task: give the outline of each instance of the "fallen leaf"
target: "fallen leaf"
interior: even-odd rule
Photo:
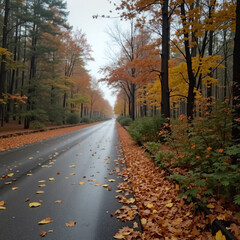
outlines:
[[[28,198],[26,198],[25,201],[26,202],[30,201],[30,199]]]
[[[32,176],[32,174],[28,173],[27,176]]]
[[[73,165],[68,166],[71,168],[75,168],[77,166]]]
[[[53,203],[57,204],[55,203],[62,203],[64,201],[60,200],[57,200]]]
[[[105,164],[110,164],[110,162],[106,162]]]
[[[226,240],[226,238],[222,233],[220,229],[216,234],[216,240]]]
[[[166,204],[165,206],[169,208],[172,208],[173,204],[174,203],[169,202],[171,203]]]
[[[215,207],[216,206],[211,203],[210,203],[206,205],[208,206],[207,207],[211,209],[214,209]]]
[[[40,235],[41,237],[45,237],[47,234],[47,232],[45,231],[40,231]]]
[[[138,224],[139,223],[135,222],[134,221],[133,228],[138,228]]]
[[[109,191],[111,191],[111,188],[109,187],[106,189]]]
[[[70,173],[71,174],[68,174],[72,176],[77,174],[73,173]]]
[[[76,222],[74,221],[70,221],[69,223],[66,223],[64,224],[68,227],[72,227],[76,225]]]
[[[105,184],[101,186],[107,188],[108,186],[108,184]]]
[[[49,178],[49,181],[54,181],[56,179],[54,178]]]
[[[18,190],[20,188],[16,187],[12,187],[12,190]]]
[[[32,208],[38,207],[41,206],[41,203],[37,202],[31,202],[30,204],[29,202],[29,207]]]
[[[45,184],[41,184],[37,187],[45,187],[47,185]]]
[[[141,219],[141,224],[144,225],[147,223],[147,220],[144,218]]]
[[[33,157],[29,157],[29,159],[33,159]]]
[[[152,203],[148,203],[146,207],[151,209],[151,207],[152,209],[154,205]]]
[[[123,234],[121,233],[116,233],[113,237],[116,239],[124,239],[125,238]]]
[[[0,201],[0,206],[3,206],[7,203],[5,201]]]
[[[53,233],[53,230],[48,230],[48,233]]]
[[[58,172],[57,171],[57,175],[60,175],[62,173]]]
[[[7,207],[1,206],[0,205],[0,210],[5,210],[6,208]]]
[[[14,174],[15,173],[11,173],[7,174],[8,177],[12,177]]]
[[[115,182],[117,180],[113,179],[110,179],[107,181],[111,182]]]
[[[96,182],[95,185],[96,186],[100,186],[102,184],[100,182]]]
[[[84,185],[86,183],[84,182],[79,182],[79,185]]]
[[[40,180],[37,182],[42,183],[46,182],[46,180]]]
[[[43,191],[36,191],[36,194],[42,194],[46,192]]]
[[[50,223],[54,220],[53,219],[49,217],[46,218],[38,222],[39,225],[42,225]]]

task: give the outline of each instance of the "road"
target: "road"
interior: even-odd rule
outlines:
[[[117,166],[122,167],[119,162],[118,145],[118,136],[114,120],[111,120],[73,132],[36,143],[24,146],[20,148],[0,153],[0,177],[9,174],[10,177],[0,180],[0,201],[6,202],[5,206],[6,210],[0,210],[0,240],[30,240],[41,239],[40,231],[48,232],[45,239],[58,240],[110,240],[119,229],[127,224],[119,221],[116,218],[109,215],[122,206],[115,197],[117,188],[117,183],[124,181],[118,177],[117,173],[109,174]],[[49,217],[54,221],[44,225],[39,225],[38,221]],[[32,208],[28,207],[30,202],[37,202],[41,204],[39,207]],[[70,227],[65,225],[71,221],[76,222],[76,226]],[[103,187],[104,184],[108,184],[111,190]],[[37,195],[36,191],[43,191],[45,192]],[[116,182],[109,182],[108,179],[114,179]],[[7,186],[6,182],[13,182]],[[58,200],[62,200],[57,203],[54,202]]]

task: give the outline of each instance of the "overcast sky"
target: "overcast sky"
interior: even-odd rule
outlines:
[[[111,40],[106,31],[109,26],[113,26],[115,20],[111,19],[105,19],[103,18],[93,19],[92,15],[109,15],[109,10],[114,10],[114,6],[107,1],[109,0],[66,0],[69,13],[69,23],[75,28],[81,29],[86,35],[88,42],[91,46],[93,51],[92,55],[95,60],[94,62],[90,62],[87,68],[90,70],[91,75],[97,79],[100,79],[102,75],[98,73],[100,67],[102,67],[107,64],[108,60],[106,54]],[[111,96],[111,91],[105,87],[101,87],[104,93],[104,98],[107,99],[112,106],[115,104],[116,96]]]

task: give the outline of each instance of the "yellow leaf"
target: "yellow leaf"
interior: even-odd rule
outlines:
[[[20,188],[16,187],[12,187],[12,190],[18,190]]]
[[[120,233],[116,233],[114,236],[115,239],[124,239],[124,235]]]
[[[113,179],[110,179],[107,181],[111,182],[115,182],[117,180]]]
[[[40,180],[37,182],[42,183],[46,182],[46,180]]]
[[[14,173],[10,173],[6,176],[11,177],[15,174]]]
[[[29,157],[29,159],[33,159],[33,157]]]
[[[72,176],[77,174],[73,173],[70,173],[71,176],[72,174]]]
[[[49,181],[54,181],[56,179],[54,178],[49,178]]]
[[[177,184],[175,186],[177,191],[178,189],[179,191],[179,185]]]
[[[77,166],[73,165],[68,166],[71,168],[75,168]]]
[[[55,203],[62,203],[64,201],[60,200],[57,200],[53,203],[57,204]]]
[[[154,209],[152,213],[155,214],[157,213],[157,210]]]
[[[171,208],[172,208],[173,204],[174,203],[169,203],[165,205],[166,207]]]
[[[127,203],[134,203],[135,201],[135,199],[133,198],[131,198],[127,200]]]
[[[166,192],[167,191],[171,189],[168,187],[165,188]]]
[[[33,175],[29,173],[28,175],[27,173],[27,176],[31,176]]]
[[[64,224],[68,227],[72,227],[76,225],[76,222],[74,221],[70,221],[69,223],[66,223]]]
[[[38,222],[39,225],[42,225],[50,223],[54,220],[49,217],[46,218]]]
[[[147,220],[144,218],[141,219],[141,224],[144,225],[147,223]]]
[[[42,194],[46,192],[43,191],[36,191],[36,194]]]
[[[213,209],[216,207],[211,203],[207,205],[208,208]]]
[[[222,233],[220,229],[216,234],[216,240],[226,240],[226,238]]]
[[[48,230],[48,233],[53,233],[53,230]]]
[[[29,207],[32,208],[41,206],[41,203],[37,202],[31,202],[30,204],[29,202]]]
[[[84,185],[86,183],[84,182],[79,182],[79,185]]]
[[[101,186],[107,188],[108,186],[108,184],[105,184]]]
[[[6,208],[7,207],[1,206],[0,205],[0,210],[5,210]]]
[[[154,205],[152,203],[148,203],[150,204],[147,204],[147,208],[153,208]]]

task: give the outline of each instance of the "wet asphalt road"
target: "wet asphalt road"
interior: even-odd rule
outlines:
[[[122,206],[116,198],[117,183],[122,181],[116,173],[108,175],[116,166],[120,167],[118,151],[118,136],[114,120],[105,122],[70,133],[12,150],[0,153],[0,176],[13,173],[13,176],[0,181],[0,201],[6,201],[6,210],[0,210],[0,240],[30,240],[41,239],[40,234],[41,230],[46,231],[53,230],[53,233],[48,233],[44,239],[59,240],[111,240],[119,228],[128,225],[119,221],[116,218],[109,215]],[[38,225],[38,222],[47,217],[53,218],[53,222],[45,225]],[[40,202],[41,206],[34,208],[29,207],[29,202]],[[75,220],[76,224],[74,227],[66,227],[65,223]],[[111,191],[101,186],[104,184],[109,184]],[[12,184],[6,185],[5,183],[13,180],[16,179]],[[44,191],[44,194],[36,194],[37,191]],[[115,179],[116,182],[108,182],[109,179]],[[63,203],[53,203],[57,200],[61,200]],[[96,182],[101,183],[100,186],[95,186]],[[18,187],[18,190],[12,190],[13,187]],[[49,178],[54,178],[54,181],[49,181]],[[31,201],[25,202],[27,197]],[[81,186],[79,182],[85,182]],[[43,184],[47,186],[38,187]],[[45,182],[38,182],[45,179]],[[132,227],[132,223],[127,224]]]

